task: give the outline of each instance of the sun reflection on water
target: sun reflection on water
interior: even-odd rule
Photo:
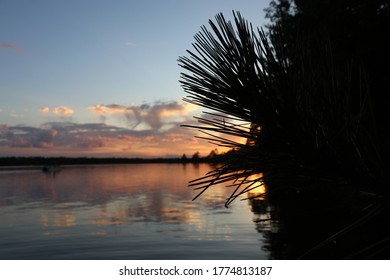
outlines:
[[[194,201],[191,200],[197,194],[187,187],[188,182],[207,173],[212,168],[206,164],[193,165],[171,164],[157,164],[139,165],[128,165],[65,167],[54,177],[48,177],[38,172],[26,172],[21,176],[0,173],[0,215],[2,222],[0,226],[0,237],[6,237],[0,242],[0,246],[13,241],[12,233],[18,231],[27,240],[33,237],[37,239],[42,238],[43,244],[61,240],[65,249],[71,245],[80,242],[86,238],[85,243],[96,242],[96,248],[105,244],[126,244],[136,242],[131,246],[127,246],[129,255],[138,246],[149,246],[151,241],[156,246],[167,246],[156,242],[160,239],[172,244],[170,248],[179,254],[174,248],[180,244],[195,251],[207,246],[203,242],[217,242],[228,241],[232,244],[248,244],[248,236],[258,243],[259,236],[251,222],[253,215],[243,203],[232,204],[230,208],[224,208],[224,202],[230,191],[223,186],[216,186],[210,189],[208,193]],[[256,196],[261,188],[251,191],[250,195]],[[100,239],[115,235],[115,239]],[[199,242],[198,247],[194,247],[194,242]],[[29,232],[20,229],[29,228]]]

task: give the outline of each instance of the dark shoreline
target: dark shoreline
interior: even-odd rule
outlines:
[[[87,165],[92,164],[96,165],[103,164],[133,164],[156,163],[212,163],[215,159],[208,157],[202,157],[194,159],[190,158],[186,159],[180,158],[105,158],[83,157],[79,157],[75,158],[71,157],[0,157],[0,167],[29,167],[36,166],[59,165]],[[3,168],[0,169],[4,170]]]

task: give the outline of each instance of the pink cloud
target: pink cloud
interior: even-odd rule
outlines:
[[[6,43],[0,43],[0,49],[8,49],[18,52],[22,51],[22,49],[14,45]]]
[[[1,124],[0,127],[0,132],[3,131],[7,131],[8,127],[8,125],[4,123],[5,124]]]
[[[126,121],[127,125],[130,129],[145,130],[151,129],[157,131],[162,130],[160,129],[166,130],[170,128],[174,125],[180,123],[185,119],[189,119],[189,114],[198,108],[190,104],[173,101],[171,102],[157,102],[153,104],[144,104],[137,106],[126,106],[115,104],[103,105],[105,104],[99,104],[91,106],[88,109],[100,116],[102,122],[106,122],[109,117],[116,117]]]
[[[14,126],[8,127],[6,133],[0,134],[0,156],[8,155],[31,156],[40,156],[43,154],[46,156],[83,156],[102,157],[106,156],[129,157],[156,157],[175,156],[179,157],[184,153],[190,156],[197,151],[202,155],[206,155],[214,148],[205,141],[194,138],[194,131],[177,127],[167,131],[158,132],[154,130],[139,131],[97,123],[85,124],[79,124],[68,122],[51,122],[43,125],[39,128],[30,127]]]
[[[106,156],[127,157],[151,157],[180,156],[184,154],[190,156],[199,150],[201,156],[209,154],[211,150],[215,149],[216,145],[197,137],[206,136],[195,129],[181,128],[182,124],[198,126],[200,124],[192,116],[197,107],[192,107],[185,103],[175,102],[160,102],[152,104],[144,104],[137,106],[125,106],[114,104],[108,105],[100,104],[89,107],[90,111],[100,117],[108,120],[117,119],[114,123],[75,123],[67,121],[74,112],[71,108],[60,106],[54,108],[44,107],[39,110],[43,113],[60,116],[63,120],[59,122],[48,122],[38,127],[1,125],[0,130],[0,156],[9,155],[16,155],[75,156],[81,156],[102,157]],[[228,148],[218,147],[220,152],[224,152]],[[120,121],[127,122],[125,126],[120,125]],[[216,118],[216,116],[207,116],[211,118]],[[214,132],[218,136],[220,132]]]
[[[43,109],[42,107],[40,111],[43,113],[49,113],[50,111],[49,107],[43,107]]]
[[[65,106],[59,106],[51,109],[48,107],[43,107],[39,110],[43,113],[50,113],[63,117],[68,117],[74,114],[74,110]]]
[[[52,109],[52,113],[57,114],[55,115],[65,116],[69,116],[73,115],[74,111],[74,110],[64,106],[59,106],[61,107],[57,107]]]

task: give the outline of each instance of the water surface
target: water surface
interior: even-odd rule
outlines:
[[[64,167],[57,174],[45,174],[40,169],[32,170],[0,170],[0,259],[268,259],[268,253],[263,248],[265,243],[263,235],[256,230],[256,226],[253,222],[255,215],[252,211],[253,206],[244,201],[237,201],[228,208],[224,208],[224,202],[230,190],[220,186],[207,192],[195,201],[190,201],[197,193],[187,187],[188,181],[203,175],[212,168],[206,164],[131,164],[125,165],[75,166]]]

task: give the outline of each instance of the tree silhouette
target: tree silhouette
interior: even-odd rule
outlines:
[[[195,152],[192,157],[192,159],[191,157],[192,162],[199,162],[200,158],[200,153],[199,152]]]
[[[227,205],[237,197],[249,191],[262,178],[251,179],[255,174],[266,173],[270,176],[291,177],[313,176],[322,177],[334,176],[338,181],[340,175],[352,180],[363,178],[372,182],[373,189],[380,187],[387,178],[385,170],[381,142],[377,135],[378,116],[374,112],[371,75],[364,60],[357,59],[355,53],[349,56],[343,55],[346,44],[336,41],[337,33],[326,32],[326,23],[308,26],[317,17],[322,16],[326,19],[327,13],[318,11],[320,4],[310,5],[303,1],[293,6],[287,1],[280,1],[285,7],[281,14],[286,20],[274,17],[275,25],[270,27],[268,34],[259,29],[255,32],[252,26],[238,13],[234,13],[234,22],[227,21],[222,14],[216,15],[216,24],[210,20],[211,32],[205,27],[195,36],[194,51],[188,51],[190,57],[179,57],[179,63],[187,71],[181,74],[181,84],[189,96],[184,100],[212,110],[217,113],[210,113],[211,118],[198,118],[199,126],[188,126],[202,130],[210,142],[236,150],[223,166],[190,184],[204,191],[216,184],[233,180],[234,191],[227,201]],[[247,138],[246,145],[218,135],[220,133]],[[309,11],[304,16],[301,7]],[[284,22],[294,23],[289,28]],[[295,13],[290,12],[292,6]]]
[[[201,178],[191,181],[190,185],[199,190],[198,197],[209,188],[221,184],[226,184],[233,190],[226,202],[226,206],[239,197],[249,198],[249,192],[261,185],[266,185],[268,200],[274,207],[272,221],[284,221],[285,233],[276,232],[269,246],[281,246],[281,252],[285,250],[286,241],[297,238],[290,233],[311,241],[305,247],[299,242],[295,257],[331,258],[337,241],[338,257],[388,257],[389,239],[385,221],[389,219],[388,202],[389,162],[390,158],[387,98],[390,83],[389,64],[389,1],[369,0],[314,1],[308,0],[279,0],[272,2],[267,12],[272,22],[267,32],[254,29],[239,13],[233,13],[234,21],[227,21],[222,14],[216,15],[216,23],[210,21],[211,31],[205,27],[195,36],[194,51],[188,51],[189,56],[178,59],[185,72],[181,76],[181,83],[188,95],[185,100],[212,110],[207,117],[197,117],[199,125],[188,125],[205,133],[200,138],[231,149],[224,157],[221,165]],[[246,138],[245,142],[231,140],[230,135]],[[331,255],[323,255],[326,248]],[[302,236],[303,225],[307,231]]]
[[[181,162],[185,163],[188,162],[188,158],[187,158],[186,154],[183,154],[181,158]]]
[[[388,138],[390,134],[390,129],[386,121],[389,117],[389,112],[385,101],[390,90],[390,71],[388,66],[390,62],[390,35],[390,0],[346,0],[334,1],[320,0],[316,1],[304,0],[280,0],[272,1],[267,11],[267,17],[271,19],[270,33],[273,34],[282,32],[285,45],[291,50],[296,43],[298,34],[305,34],[306,40],[316,40],[320,37],[327,38],[332,47],[332,54],[335,60],[348,60],[363,67],[373,103],[373,108],[380,138]]]

